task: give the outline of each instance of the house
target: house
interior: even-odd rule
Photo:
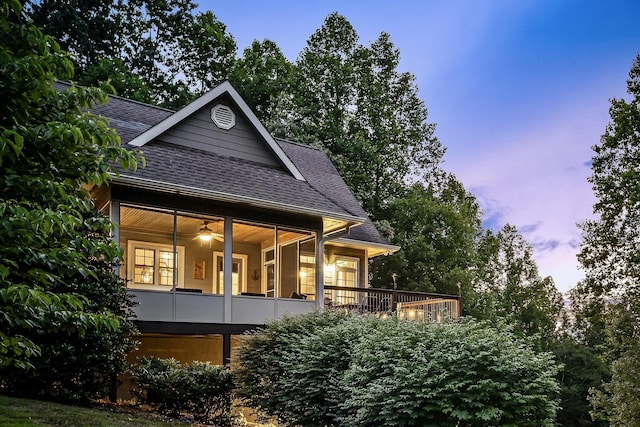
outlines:
[[[147,165],[135,171],[123,171],[106,187],[92,189],[96,203],[118,226],[114,237],[124,250],[124,262],[119,271],[139,305],[135,308],[141,344],[139,355],[171,356],[183,361],[208,360],[217,363],[228,362],[234,336],[286,314],[297,314],[334,307],[381,313],[397,308],[404,317],[425,317],[429,304],[457,316],[460,310],[458,298],[370,289],[367,285],[369,259],[398,250],[380,235],[325,153],[321,150],[272,137],[232,86],[227,81],[176,112],[113,96],[107,105],[96,107],[94,112],[107,117],[128,149],[142,151]],[[402,304],[414,304],[403,311]]]

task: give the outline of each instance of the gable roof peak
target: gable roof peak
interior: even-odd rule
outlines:
[[[143,147],[144,145],[184,120],[214,100],[225,94],[229,96],[240,110],[247,118],[256,131],[263,139],[266,143],[271,151],[276,155],[288,172],[298,180],[305,181],[305,178],[295,165],[289,158],[232,85],[227,79],[222,83],[166,118],[130,141],[128,144],[137,147]]]

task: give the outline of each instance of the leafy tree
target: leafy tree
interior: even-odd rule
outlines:
[[[245,49],[242,57],[237,60],[233,67],[229,77],[231,83],[240,92],[244,99],[263,123],[274,123],[278,99],[291,93],[293,73],[293,65],[284,56],[280,49],[273,41],[265,40],[261,42],[254,40],[251,46]]]
[[[177,62],[181,55],[179,50],[184,31],[192,25],[194,4],[191,0],[133,0],[117,3],[116,11],[120,25],[119,36],[122,42],[116,57],[126,63],[133,74],[142,78],[151,93],[156,104],[173,108],[186,104],[190,99],[186,85],[176,80],[175,71],[178,66]]]
[[[590,291],[590,288],[585,280],[578,282],[577,286],[570,290],[568,294],[569,300],[569,304],[562,326],[563,331],[573,337],[577,342],[598,350],[601,354],[606,340],[606,330],[608,305],[606,299],[601,295],[596,295]]]
[[[593,209],[598,218],[582,223],[583,241],[579,257],[586,274],[585,282],[581,292],[599,304],[598,317],[589,320],[596,325],[605,324],[605,355],[611,362],[612,380],[604,385],[605,392],[594,392],[593,401],[598,410],[597,415],[615,425],[639,425],[640,396],[637,392],[640,375],[637,362],[640,357],[640,348],[637,344],[640,337],[640,72],[640,54],[633,62],[627,83],[627,90],[631,100],[612,99],[609,111],[611,120],[594,151],[590,181],[597,199]]]
[[[433,426],[504,426],[511,425],[552,426],[556,408],[557,383],[554,377],[558,370],[550,353],[534,353],[527,344],[509,333],[503,325],[496,328],[474,322],[442,325],[346,314],[329,311],[279,320],[269,324],[265,330],[247,337],[234,355],[235,371],[238,391],[249,403],[275,417],[285,425],[330,426],[426,425]]]
[[[593,348],[576,342],[568,336],[552,343],[551,349],[555,356],[557,361],[562,367],[558,375],[558,380],[560,384],[560,407],[556,421],[563,426],[603,426],[608,425],[601,421],[593,421],[590,415],[591,406],[588,400],[589,389],[600,388],[602,381],[610,377],[609,369]]]
[[[94,209],[85,185],[101,185],[108,181],[111,162],[135,168],[136,158],[121,147],[116,133],[108,128],[106,120],[86,112],[97,102],[106,102],[106,93],[96,88],[70,88],[59,91],[54,85],[56,79],[71,79],[73,72],[72,63],[53,38],[44,35],[23,15],[20,1],[4,1],[0,5],[0,94],[4,101],[0,106],[0,212],[0,285],[2,289],[3,341],[18,339],[30,346],[31,357],[23,367],[33,367],[27,371],[4,365],[0,372],[2,392],[69,400],[82,400],[103,396],[112,384],[111,379],[124,368],[124,357],[131,346],[131,301],[113,268],[122,252],[110,238],[111,223]],[[9,305],[25,302],[24,310],[17,310]]]
[[[77,76],[77,80],[80,85],[89,86],[95,85],[99,82],[108,82],[117,94],[126,98],[148,103],[154,103],[154,97],[151,90],[144,79],[132,72],[121,59],[115,58],[104,58],[95,63],[90,64],[81,74]]]
[[[433,135],[436,126],[427,122],[427,111],[423,102],[419,97],[414,75],[406,72],[402,73],[397,70],[400,60],[400,52],[393,44],[389,35],[383,32],[368,48],[361,48],[356,51],[354,66],[356,95],[354,109],[347,105],[347,112],[352,110],[348,133],[350,142],[342,151],[330,151],[335,154],[343,155],[345,159],[342,174],[363,204],[364,209],[376,220],[387,217],[389,213],[385,208],[390,201],[402,195],[406,181],[431,183],[437,173],[444,151],[438,140]]]
[[[563,304],[562,297],[550,277],[541,278],[532,254],[533,248],[518,232],[516,227],[507,224],[494,236],[491,232],[484,235],[488,242],[481,243],[487,249],[492,248],[493,252],[483,252],[488,258],[474,284],[478,299],[486,304],[485,308],[477,306],[472,308],[472,315],[486,319],[498,318],[503,319],[514,326],[517,333],[527,336],[538,335],[541,345],[547,347],[555,337],[556,324],[559,318]]]
[[[78,80],[87,85],[95,85],[111,77],[118,94],[144,102],[150,102],[170,108],[180,108],[202,93],[227,78],[229,70],[235,60],[236,46],[233,37],[226,32],[226,28],[211,12],[195,13],[196,4],[191,0],[99,0],[63,2],[56,0],[41,0],[32,4],[28,11],[30,16],[43,27],[46,33],[61,38],[66,48],[75,54],[74,58],[79,66]]]
[[[640,361],[638,357],[640,353],[640,345],[636,344],[634,347],[621,354],[611,365],[612,379],[603,384],[603,389],[592,387],[589,399],[595,409],[592,413],[595,419],[606,420],[611,426],[632,427],[640,425],[640,400],[637,393],[640,388]]]
[[[295,63],[293,83],[290,94],[284,94],[278,99],[277,108],[278,112],[270,128],[278,135],[321,147],[327,151],[337,168],[365,209],[374,220],[386,219],[388,202],[403,194],[406,180],[427,179],[440,163],[444,150],[433,136],[434,126],[426,122],[427,112],[423,102],[418,97],[414,78],[411,74],[398,72],[399,52],[393,45],[388,34],[384,33],[368,47],[359,44],[357,32],[344,17],[333,12],[326,19],[323,25],[310,37]]]
[[[5,288],[0,288],[0,324],[2,328],[0,332],[0,368],[9,368],[24,375],[27,370],[36,369],[32,362],[42,355],[42,348],[28,337],[36,330],[42,333],[48,334],[64,332],[69,335],[83,336],[86,329],[97,328],[114,331],[120,326],[118,319],[113,316],[88,314],[83,311],[86,299],[70,294],[64,294],[60,295],[45,291],[39,287],[32,288],[25,285],[10,285]]]
[[[291,110],[281,112],[297,126],[292,135],[284,135],[304,143],[320,145],[330,152],[341,170],[340,156],[344,150],[343,146],[348,143],[347,128],[349,117],[348,108],[355,104],[355,78],[353,70],[353,64],[358,46],[358,35],[349,22],[337,13],[332,13],[326,19],[322,27],[311,36],[296,62],[293,92],[294,103]]]
[[[184,76],[184,82],[196,95],[200,95],[210,90],[226,79],[234,63],[237,49],[234,38],[226,30],[226,26],[216,18],[212,12],[203,12],[193,16],[192,20],[186,27],[184,33],[178,39],[178,49],[171,53],[175,56],[172,71],[177,76]]]
[[[119,22],[115,12],[113,0],[30,0],[25,3],[26,10],[36,26],[59,41],[62,49],[71,53],[76,69],[83,70],[105,57],[111,57],[119,50],[119,41],[117,37],[119,30]]]
[[[475,246],[480,227],[480,211],[476,199],[451,175],[444,177],[438,189],[433,185],[427,188],[422,184],[415,184],[407,191],[406,195],[395,199],[389,203],[389,210],[394,213],[389,222],[394,231],[393,243],[401,246],[401,250],[397,253],[374,261],[375,276],[372,285],[387,287],[384,279],[394,272],[399,273],[398,284],[400,289],[451,294],[468,293],[475,263]]]

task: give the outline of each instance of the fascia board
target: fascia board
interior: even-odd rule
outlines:
[[[228,93],[256,130],[287,169],[297,180],[305,181],[304,177],[293,163],[288,157],[238,93],[227,80],[157,124],[130,141],[128,144],[137,147],[142,147],[148,142],[152,140],[179,123],[212,101],[225,93]]]

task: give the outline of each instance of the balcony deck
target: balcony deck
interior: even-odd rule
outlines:
[[[223,295],[186,292],[179,290],[173,292],[130,289],[131,293],[139,304],[134,309],[138,321],[179,322],[230,324],[261,325],[268,321],[279,318],[287,314],[291,315],[309,313],[318,309],[318,303],[312,300],[281,298],[270,298],[252,295],[235,295],[231,297],[230,312],[225,315],[225,299]],[[458,296],[392,290],[384,289],[325,286],[324,308],[329,309],[339,309],[362,313],[371,313],[381,315],[395,313],[399,318],[429,321],[441,321],[447,318],[459,318],[461,311],[461,302]]]
[[[325,286],[325,306],[329,308],[343,309],[360,313],[386,314],[395,313],[399,318],[404,319],[441,322],[446,319],[458,319],[461,314],[461,300],[459,296],[373,288],[358,288],[331,286]]]

